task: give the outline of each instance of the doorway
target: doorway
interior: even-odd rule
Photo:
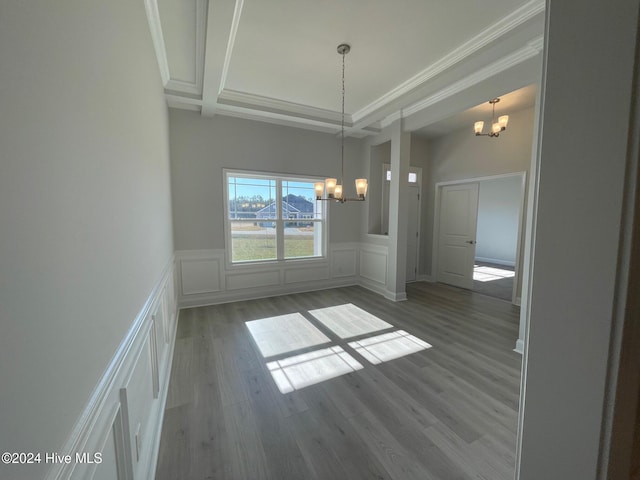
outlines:
[[[436,213],[434,229],[434,269],[436,281],[475,291],[514,303],[519,305],[519,272],[522,220],[524,203],[526,172],[439,183],[436,187]]]
[[[419,258],[421,206],[420,202],[421,196],[422,172],[422,168],[418,167],[410,166],[406,184],[408,195],[408,203],[407,208],[408,212],[407,233],[406,270],[406,282],[412,282],[417,280]],[[382,165],[382,195],[381,224],[383,233],[388,236],[389,216],[389,199],[391,176],[391,171],[390,164],[386,163]]]

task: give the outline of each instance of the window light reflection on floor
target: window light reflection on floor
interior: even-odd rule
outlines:
[[[515,272],[511,270],[502,269],[494,267],[482,266],[474,265],[473,280],[476,281],[485,282],[499,280],[505,278],[511,278],[515,277]]]
[[[262,355],[266,358],[330,342],[330,339],[312,324],[300,313],[289,314],[245,322]]]
[[[362,365],[340,347],[336,346],[286,358],[282,360],[270,362],[266,364],[280,392],[284,394],[351,372],[362,369]]]
[[[353,337],[394,327],[386,322],[353,304],[348,304],[340,305],[313,310],[308,312],[342,339]]]
[[[433,347],[431,345],[408,333],[402,330],[392,332],[348,343],[348,345],[361,355],[372,364],[378,364]]]

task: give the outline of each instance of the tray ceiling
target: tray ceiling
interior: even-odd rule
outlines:
[[[341,59],[335,48],[340,43],[349,43],[352,49],[346,58],[346,120],[350,134],[357,136],[373,134],[395,119],[415,114],[497,75],[508,75],[511,69],[538,55],[542,47],[544,2],[540,0],[457,0],[402,0],[391,2],[387,0],[269,0],[144,0],[169,107],[201,111],[206,116],[218,114],[235,116],[331,132],[339,130],[341,91]],[[515,75],[512,90],[524,86],[522,76]],[[478,98],[475,104],[460,105],[466,109],[486,99]]]

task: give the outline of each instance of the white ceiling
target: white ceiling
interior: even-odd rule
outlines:
[[[168,102],[171,107],[200,111],[204,115],[229,115],[331,132],[339,130],[341,91],[341,57],[335,50],[339,43],[349,43],[352,48],[346,59],[346,121],[352,135],[359,136],[376,133],[395,119],[412,117],[423,126],[436,123],[425,112],[439,105],[437,124],[429,134],[454,126],[455,121],[443,122],[442,115],[456,113],[488,100],[484,94],[501,95],[535,81],[530,68],[524,69],[542,50],[544,0],[322,0],[144,0]],[[495,92],[479,87],[488,82],[504,90]],[[469,94],[475,87],[479,91],[476,97]]]

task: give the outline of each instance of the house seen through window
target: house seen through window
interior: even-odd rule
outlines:
[[[325,212],[322,203],[315,200],[314,183],[317,179],[302,178],[256,173],[227,171],[226,175],[227,201],[227,248],[230,252],[231,261],[235,263],[285,260],[305,258],[323,257],[325,249]]]

